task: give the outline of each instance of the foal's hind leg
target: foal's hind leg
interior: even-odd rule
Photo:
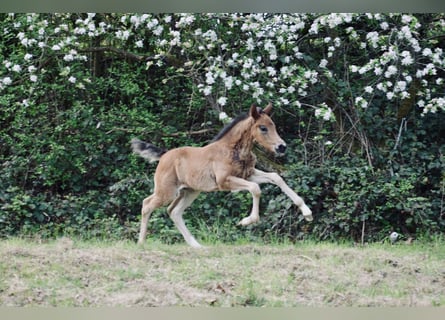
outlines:
[[[201,192],[189,189],[181,189],[178,196],[170,206],[169,205],[168,211],[172,220],[173,220],[176,226],[183,236],[186,242],[191,246],[195,248],[200,248],[202,247],[193,236],[188,229],[185,224],[182,216],[185,209],[190,206],[200,193]]]
[[[143,204],[142,208],[140,232],[139,235],[138,244],[143,244],[146,238],[148,221],[152,212],[156,209],[162,206],[164,203],[160,197],[155,194],[152,195],[143,200]]]

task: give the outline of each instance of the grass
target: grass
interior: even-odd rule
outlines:
[[[229,306],[445,306],[445,252],[442,240],[404,245],[374,244],[363,247],[341,244],[305,242],[294,244],[257,245],[253,243],[236,245],[210,244],[205,250],[194,250],[182,244],[170,245],[152,242],[140,247],[131,242],[84,241],[62,238],[53,241],[41,243],[20,238],[0,241],[0,305],[7,306]]]

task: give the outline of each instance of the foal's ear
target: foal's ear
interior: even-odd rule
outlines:
[[[254,104],[252,104],[250,108],[250,113],[249,113],[251,117],[253,117],[256,121],[260,116],[260,114],[256,105]]]
[[[265,113],[270,116],[272,111],[272,105],[269,101],[269,103],[263,111]]]

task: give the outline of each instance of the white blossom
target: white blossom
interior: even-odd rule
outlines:
[[[403,51],[401,54],[401,56],[404,58],[401,60],[401,64],[404,65],[411,65],[414,61],[409,51]]]
[[[140,17],[136,16],[131,16],[130,18],[130,22],[136,27],[134,28],[138,28],[139,24],[140,26],[141,20],[140,22]]]
[[[19,73],[20,72],[21,72],[22,69],[20,65],[16,64],[14,66],[13,64],[12,71]]]
[[[82,35],[86,34],[86,30],[87,31],[84,27],[77,27],[74,29],[74,33],[77,34]]]
[[[369,42],[370,42],[372,47],[375,48],[377,48],[378,40],[379,40],[379,36],[378,32],[374,31],[373,32],[369,32],[366,37],[368,41]]]
[[[383,92],[387,92],[387,87],[382,83],[378,83],[376,86],[377,89]]]
[[[315,115],[317,118],[321,118],[326,121],[333,120],[335,120],[335,117],[333,113],[331,108],[326,105],[326,103],[323,103],[319,105],[319,108],[316,108],[315,111]]]
[[[216,42],[218,38],[218,37],[215,31],[210,29],[206,32],[202,34],[203,37],[212,42]]]
[[[364,109],[367,108],[368,104],[368,102],[362,97],[356,97],[355,100],[355,104],[360,107]]]
[[[394,96],[394,93],[392,92],[387,92],[386,96],[388,100],[392,100]]]
[[[206,86],[203,91],[204,95],[206,96],[210,95],[212,91],[212,87],[210,86]]]
[[[253,39],[251,38],[249,38],[246,43],[247,45],[247,50],[251,51],[254,50],[255,46],[254,45]]]
[[[232,88],[233,84],[233,77],[229,76],[230,77],[226,77],[224,80],[225,87],[229,90]]]
[[[210,85],[215,83],[215,80],[213,74],[211,72],[207,72],[206,75],[206,83]]]
[[[127,30],[121,31],[123,30],[117,30],[115,34],[117,38],[124,41],[128,40],[129,36],[130,36],[130,32]]]
[[[407,24],[409,24],[412,20],[412,16],[406,15],[402,15],[402,20],[401,18],[402,23]]]
[[[69,62],[69,61],[73,61],[74,60],[74,56],[71,54],[66,54],[63,58],[63,60]]]
[[[13,82],[12,81],[10,77],[5,77],[4,79],[3,77],[2,83],[5,85],[9,85]]]
[[[432,55],[433,54],[431,49],[430,48],[426,48],[422,51],[422,55],[428,57]]]
[[[423,113],[436,113],[439,109],[441,110],[445,110],[445,99],[441,97],[439,98],[435,98],[430,100],[429,103],[424,106]]]
[[[368,71],[369,71],[370,66],[368,65],[366,65],[362,67],[358,70],[358,73],[362,75],[363,74],[364,74]]]
[[[371,93],[373,92],[373,88],[370,86],[366,86],[364,89],[366,93],[372,94]]]
[[[403,91],[400,93],[400,97],[402,100],[405,99],[409,98],[410,96],[409,92],[405,91]]]
[[[406,89],[406,82],[404,81],[398,81],[396,84],[394,89],[397,91],[405,91]]]
[[[268,66],[266,69],[267,73],[268,71],[268,76],[272,77],[276,75],[276,69],[272,67]]]
[[[386,78],[390,78],[392,76],[397,73],[398,70],[396,66],[392,65],[390,65],[387,69],[387,70],[384,75],[385,75]]]
[[[154,31],[153,29],[153,34],[157,36],[160,36],[162,33],[164,28],[162,27],[164,26],[159,25]]]
[[[225,97],[220,97],[217,101],[217,103],[221,105],[222,106],[226,105],[227,101],[227,98]],[[221,114],[220,115],[221,117]]]
[[[222,110],[219,114],[219,120],[224,123],[228,123],[233,120],[224,112]]]
[[[386,30],[389,28],[389,24],[386,22],[382,22],[380,25],[381,29]]]
[[[289,100],[286,98],[280,97],[280,101],[282,105],[289,105]]]

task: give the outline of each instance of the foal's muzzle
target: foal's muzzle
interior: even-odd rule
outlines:
[[[281,155],[285,153],[287,147],[286,144],[282,144],[278,145],[275,149],[276,153],[280,155]]]

